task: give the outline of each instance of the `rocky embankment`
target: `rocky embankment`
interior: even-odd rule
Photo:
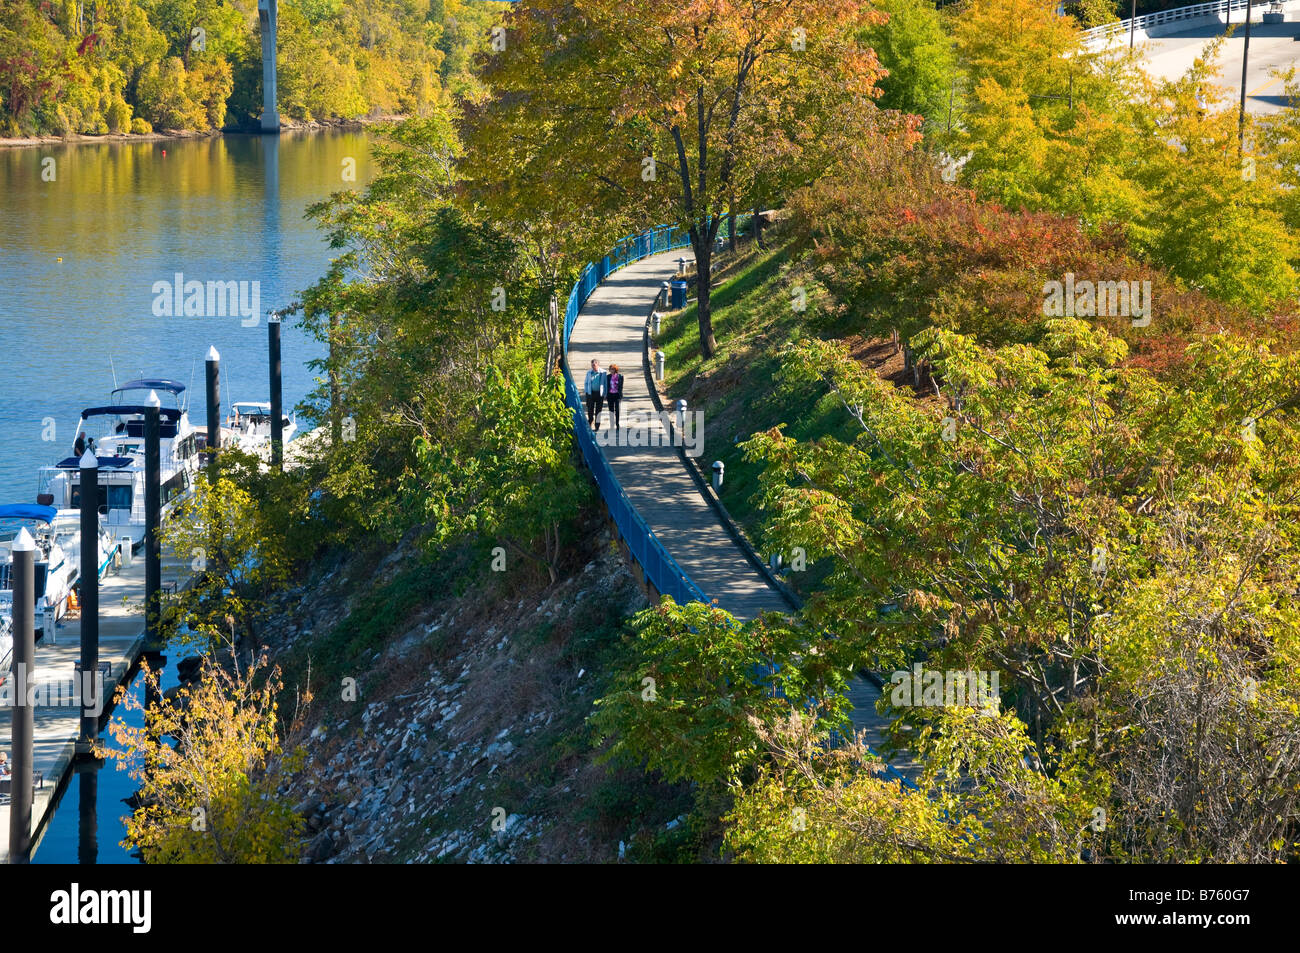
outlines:
[[[415,862],[610,861],[618,859],[639,830],[663,831],[690,801],[679,789],[659,786],[636,770],[617,771],[595,761],[584,719],[606,684],[601,668],[619,649],[623,620],[647,603],[607,530],[585,543],[584,563],[552,585],[510,583],[503,575],[487,572],[459,597],[450,595],[414,609],[397,634],[369,656],[364,669],[329,686],[312,676],[314,699],[300,741],[308,761],[286,793],[306,821],[306,862]],[[338,567],[310,589],[290,594],[289,610],[267,640],[275,656],[302,656],[348,618],[349,594],[370,588]],[[371,584],[389,577],[414,555],[399,548],[373,570]],[[356,694],[349,692],[347,678],[355,678]]]

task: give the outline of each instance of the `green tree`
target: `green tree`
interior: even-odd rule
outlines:
[[[424,435],[415,439],[416,466],[409,485],[411,494],[422,501],[423,511],[433,523],[432,546],[472,534],[503,543],[511,552],[544,568],[553,584],[557,580],[562,548],[561,530],[589,497],[589,490],[571,461],[573,414],[564,401],[563,382],[559,377],[544,378],[535,372],[521,369],[509,374],[496,367],[488,367],[476,412],[480,425],[472,437],[459,446],[435,445]]]
[[[936,6],[927,0],[880,0],[875,6],[889,16],[886,22],[868,27],[863,34],[865,41],[870,44],[888,75],[880,80],[878,106],[921,115],[931,123],[944,124],[957,94],[958,79],[956,59],[951,38],[945,30],[942,18]]]
[[[762,754],[760,726],[784,718],[792,705],[787,699],[811,699],[819,703],[809,716],[819,727],[842,725],[847,710],[844,671],[808,634],[773,617],[741,625],[723,610],[696,602],[680,607],[668,599],[634,617],[632,664],[612,677],[613,690],[598,701],[590,720],[599,743],[608,743],[607,756],[644,764],[670,781],[689,779],[708,786],[734,778]]]
[[[162,532],[162,547],[190,565],[196,574],[191,585],[179,593],[176,601],[170,608],[171,618],[209,648],[230,639],[255,640],[261,619],[266,611],[265,599],[287,580],[290,566],[282,538],[271,529],[268,516],[248,489],[234,476],[240,464],[233,450],[222,454],[224,472],[213,485],[203,473],[195,478],[193,495],[184,502]],[[248,459],[242,465],[257,468],[256,459]]]

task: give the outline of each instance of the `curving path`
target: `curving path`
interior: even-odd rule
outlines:
[[[786,602],[753,567],[702,494],[673,446],[669,446],[647,387],[643,355],[643,337],[647,316],[663,282],[674,276],[680,249],[647,257],[613,273],[589,296],[571,333],[566,359],[571,376],[580,389],[592,357],[600,361],[602,371],[616,363],[625,377],[625,393],[621,408],[621,436],[603,447],[603,453],[632,504],[685,573],[717,604],[744,622],[765,611],[789,612]],[[874,749],[887,722],[874,710],[880,691],[866,679],[857,677],[850,686],[849,696],[854,706],[852,722]],[[640,420],[657,438],[654,446],[626,446],[627,431]],[[601,421],[609,425],[607,409]]]

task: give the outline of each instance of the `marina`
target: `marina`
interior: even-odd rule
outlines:
[[[74,432],[72,454],[42,469],[37,503],[0,506],[0,733],[11,742],[12,752],[0,767],[0,823],[9,831],[4,862],[29,862],[72,771],[79,773],[91,806],[79,802],[79,815],[95,814],[96,773],[105,765],[91,754],[112,710],[115,690],[131,681],[144,651],[161,651],[159,631],[151,629],[145,609],[176,593],[191,578],[188,562],[162,561],[161,526],[192,493],[200,465],[223,447],[261,456],[266,467],[280,465],[285,440],[296,432],[296,420],[282,415],[279,374],[279,322],[269,332],[272,402],[245,401],[233,406],[225,428],[220,423],[220,354],[211,346],[206,357],[207,429],[201,432],[190,423],[184,385],[166,378],[137,378],[112,389],[110,404],[84,408]],[[98,856],[98,843],[78,837],[78,857]],[[21,612],[18,595],[32,599],[32,613]],[[95,546],[94,559],[82,559],[85,545]],[[166,408],[158,392],[169,395]]]
[[[98,470],[99,660],[108,664],[108,687],[131,682],[142,653],[147,565],[143,407],[156,395],[160,405],[160,516],[163,524],[190,493],[206,443],[209,403],[204,383],[205,352],[211,347],[225,356],[215,402],[223,445],[260,455],[269,465],[270,400],[279,395],[288,411],[281,420],[287,462],[302,452],[293,407],[315,387],[310,362],[322,356],[324,346],[296,323],[283,324],[282,394],[268,393],[268,326],[276,328],[276,369],[281,325],[266,312],[290,304],[330,261],[329,247],[304,210],[338,187],[338,169],[345,158],[360,163],[364,182],[370,141],[364,133],[330,131],[281,139],[238,137],[165,143],[129,143],[0,151],[0,185],[7,194],[6,227],[0,234],[6,294],[0,297],[0,342],[18,359],[0,384],[0,577],[0,671],[8,676],[13,662],[9,543],[24,529],[38,546],[33,690],[43,703],[34,712],[33,862],[132,862],[120,846],[123,789],[136,785],[110,764],[83,776],[97,762],[74,757],[81,708],[72,701],[80,652],[80,464],[92,442]],[[234,282],[243,294],[234,309],[156,315],[154,284],[177,273]],[[174,567],[163,554],[160,584],[164,593],[183,585],[189,562]],[[98,786],[98,844],[85,836],[86,792]],[[7,850],[11,782],[0,773],[0,843]],[[12,765],[11,706],[0,706],[0,749]],[[41,163],[52,157],[60,169],[56,185],[40,179]],[[15,691],[10,677],[0,691]]]

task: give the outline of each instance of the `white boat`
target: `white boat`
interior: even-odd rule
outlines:
[[[13,649],[12,628],[9,616],[0,616],[0,685],[5,682],[12,668],[12,655]]]
[[[11,627],[13,610],[11,564],[13,542],[23,527],[30,532],[36,545],[34,581],[35,587],[35,623],[38,632],[47,631],[66,615],[72,603],[74,590],[80,578],[81,559],[80,512],[75,510],[57,510],[53,507],[36,504],[0,505],[0,616],[6,628]],[[112,537],[102,525],[96,539],[98,576],[102,576],[119,561],[119,550]]]
[[[223,430],[223,443],[245,452],[270,460],[271,432],[271,406],[269,402],[246,401],[236,401],[232,405]],[[296,417],[282,417],[282,445],[287,445],[296,431]]]
[[[39,471],[38,502],[61,509],[80,509],[80,459],[86,450],[92,450],[98,459],[99,503],[100,519],[114,539],[129,537],[134,548],[142,544],[145,534],[145,403],[149,392],[157,393],[164,402],[160,410],[160,466],[162,517],[164,521],[191,492],[191,480],[199,465],[200,435],[190,422],[186,407],[180,400],[186,386],[167,379],[141,379],[128,382],[112,392],[113,404],[83,409],[76,431],[71,455]],[[169,407],[165,395],[171,395]]]

